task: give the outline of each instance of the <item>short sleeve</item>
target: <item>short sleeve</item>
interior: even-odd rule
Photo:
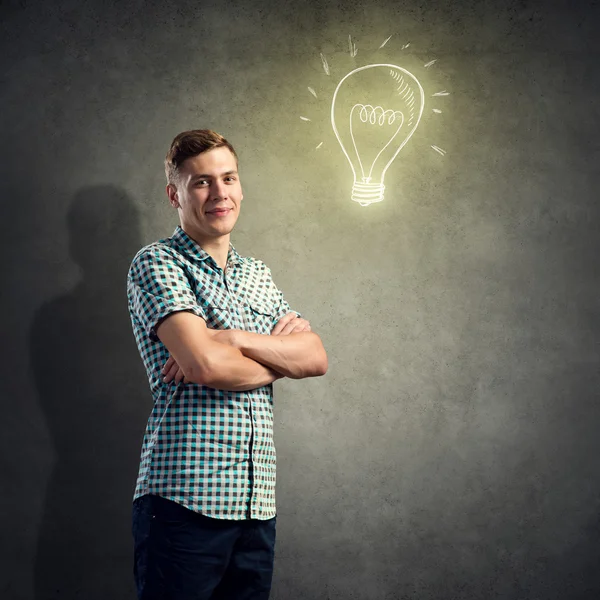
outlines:
[[[130,309],[137,318],[147,336],[153,341],[157,341],[156,328],[163,319],[174,312],[183,311],[189,311],[206,320],[206,315],[203,309],[198,303],[184,265],[165,248],[155,247],[150,247],[142,250],[135,257],[129,270],[127,286]]]

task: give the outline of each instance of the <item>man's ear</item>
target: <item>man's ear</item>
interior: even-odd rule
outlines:
[[[166,188],[167,195],[170,203],[172,207],[177,209],[180,208],[178,194],[176,186],[173,184],[168,184]]]

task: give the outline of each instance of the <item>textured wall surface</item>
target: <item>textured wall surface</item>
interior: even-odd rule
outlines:
[[[276,440],[278,448],[278,541],[273,600],[589,599],[600,597],[599,359],[600,137],[599,10],[595,2],[468,1],[296,2],[285,0],[108,3],[99,1],[19,2],[2,2],[0,32],[2,74],[0,117],[2,132],[0,227],[2,288],[0,597],[4,600],[132,600],[130,503],[150,396],[125,307],[125,275],[132,256],[142,245],[171,233],[177,221],[164,196],[162,161],[173,135],[184,129],[207,126],[223,133],[238,148],[245,199],[233,242],[241,253],[264,259],[292,306],[307,316],[329,350],[330,370],[324,378],[276,383]],[[388,172],[385,202],[364,208],[350,201],[351,172],[327,122],[333,87],[350,69],[377,61],[401,65],[418,75],[426,92],[425,114],[417,132]],[[348,34],[358,46],[355,58],[348,53]],[[330,76],[323,71],[320,52],[329,59]]]

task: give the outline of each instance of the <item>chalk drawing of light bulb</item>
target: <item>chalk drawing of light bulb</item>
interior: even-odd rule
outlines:
[[[331,108],[331,124],[340,145],[352,168],[354,178],[351,199],[365,206],[384,200],[384,181],[385,173],[401,150],[412,136],[420,122],[424,107],[424,91],[416,77],[401,67],[389,64],[372,64],[355,69],[342,78],[334,92]]]

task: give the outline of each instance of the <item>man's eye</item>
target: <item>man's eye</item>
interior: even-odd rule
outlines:
[[[229,182],[233,182],[237,179],[233,176],[229,176],[225,178],[225,181]]]
[[[196,183],[197,186],[203,186],[208,185],[208,181],[206,180],[197,180]]]

